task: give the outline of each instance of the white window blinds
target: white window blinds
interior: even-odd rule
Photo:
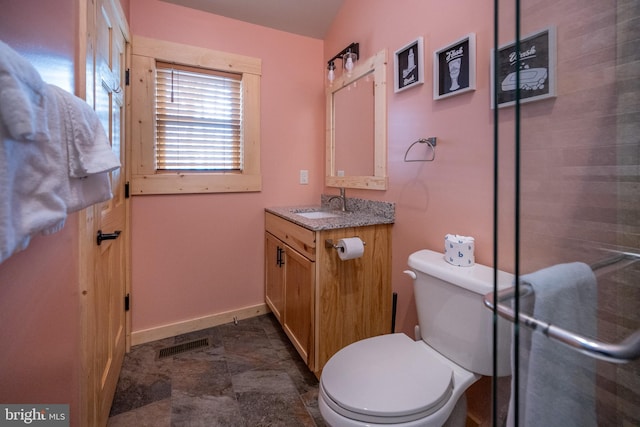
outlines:
[[[156,69],[156,170],[215,171],[242,171],[242,76],[234,74],[157,62]]]

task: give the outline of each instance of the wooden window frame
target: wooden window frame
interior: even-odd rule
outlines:
[[[132,195],[156,194],[176,194],[238,192],[254,192],[261,191],[262,182],[260,168],[260,94],[261,60],[259,59],[176,43],[135,36],[132,45],[131,94],[132,127],[131,132],[131,186],[130,190]],[[158,171],[155,165],[155,69],[157,61],[242,74],[243,84],[243,170],[218,172]]]

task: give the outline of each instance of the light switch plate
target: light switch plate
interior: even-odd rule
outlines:
[[[300,170],[299,183],[305,185],[309,183],[309,179],[308,170]]]

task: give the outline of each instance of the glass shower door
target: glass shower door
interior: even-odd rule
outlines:
[[[628,0],[495,0],[496,12],[494,64],[494,117],[496,125],[496,261],[499,268],[514,271],[519,278],[511,297],[492,301],[514,315],[511,378],[494,380],[494,425],[541,426],[640,426],[640,359],[633,355],[627,362],[589,356],[559,342],[576,339],[577,347],[593,342],[620,343],[640,329],[640,1]],[[547,324],[554,325],[548,332],[559,334],[560,341],[545,336]],[[634,346],[626,341],[621,349]],[[640,337],[636,334],[636,347],[640,346]]]

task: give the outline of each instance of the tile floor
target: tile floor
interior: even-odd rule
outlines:
[[[224,427],[247,426],[325,426],[317,406],[318,381],[301,360],[273,315],[269,314],[253,318],[175,337],[135,346],[125,357],[107,427],[135,426],[140,427],[220,426]],[[157,350],[167,347],[209,336],[211,346],[156,360]]]

